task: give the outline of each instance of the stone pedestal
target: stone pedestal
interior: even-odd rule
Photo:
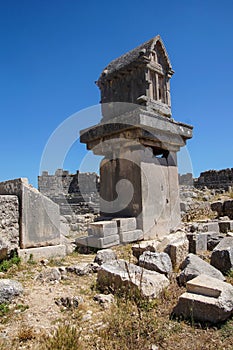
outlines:
[[[180,221],[179,188],[178,181],[177,158],[176,153],[192,135],[192,127],[152,113],[138,106],[133,110],[104,123],[103,119],[100,124],[82,132],[80,140],[87,144],[87,148],[92,150],[96,154],[105,156],[100,165],[100,210],[103,215],[109,217],[137,217],[137,227],[143,231],[144,239],[161,238],[179,225]]]

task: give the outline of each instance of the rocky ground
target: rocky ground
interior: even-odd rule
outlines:
[[[212,250],[221,239],[232,236],[227,228],[225,233],[211,237],[210,250],[202,251],[188,257],[184,250],[166,250],[163,242],[160,243],[160,252],[167,251],[172,261],[168,261],[165,253],[159,253],[160,260],[159,271],[164,276],[162,281],[166,284],[158,296],[147,300],[135,294],[135,288],[130,295],[108,288],[103,289],[97,282],[97,272],[99,265],[94,262],[96,255],[93,251],[83,255],[79,252],[73,252],[63,259],[35,262],[31,258],[27,263],[17,262],[13,266],[0,264],[0,280],[9,279],[21,282],[24,292],[17,296],[8,304],[0,300],[0,349],[30,349],[41,350],[48,349],[55,350],[64,349],[110,350],[114,349],[129,350],[137,348],[143,350],[174,349],[207,350],[216,349],[220,350],[233,349],[233,320],[232,316],[222,323],[198,322],[194,319],[183,320],[173,316],[173,312],[180,296],[186,291],[185,284],[189,275],[193,274],[193,269],[187,267],[187,261],[191,260],[198,266],[198,256],[201,260],[199,275],[205,267],[204,263],[209,264],[211,260]],[[206,225],[216,225],[222,219],[223,227],[230,219],[222,216],[226,207],[230,217],[232,208],[223,204],[232,200],[230,193],[218,193],[205,189],[201,191],[191,188],[182,188],[181,197],[184,223],[180,233],[182,237],[188,233],[195,236],[195,243],[197,237],[203,237],[207,233]],[[143,253],[142,246],[138,249],[130,245],[113,247],[113,251],[119,259],[148,268],[157,263],[152,261],[149,253]],[[231,271],[225,277],[228,284],[233,286],[233,275]],[[139,251],[145,255],[140,263],[136,257]],[[211,210],[212,204],[217,202],[218,211]],[[150,251],[159,251],[159,246],[150,247]],[[222,279],[220,271],[218,277],[214,271],[212,277]],[[71,252],[74,240],[73,234],[70,241]],[[182,247],[187,249],[187,239]],[[144,292],[152,293],[150,288]],[[177,247],[176,240],[173,246]]]
[[[198,349],[233,349],[233,320],[231,319],[224,323],[213,326],[207,324],[203,325],[198,324],[193,321],[182,321],[170,318],[172,311],[177,302],[178,298],[184,291],[184,287],[179,287],[175,278],[177,274],[172,273],[170,284],[164,291],[160,297],[143,305],[138,305],[124,297],[94,297],[100,294],[96,282],[96,264],[89,265],[88,269],[83,269],[84,263],[93,263],[96,254],[83,255],[76,252],[62,260],[47,261],[36,263],[32,261],[26,264],[15,265],[1,277],[14,279],[22,283],[25,292],[11,302],[9,309],[1,309],[0,333],[1,337],[0,349],[123,349],[133,349],[137,346],[141,349]],[[131,246],[114,248],[117,257],[132,261],[136,261],[131,252]],[[68,339],[76,338],[74,344],[69,343]],[[228,282],[233,283],[233,278],[228,276]],[[57,329],[60,334],[60,338],[54,333]],[[73,333],[70,331],[73,326]]]

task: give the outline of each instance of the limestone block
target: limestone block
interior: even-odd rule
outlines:
[[[60,219],[59,206],[51,200],[43,195],[37,190],[28,184],[27,179],[20,178],[20,179],[11,180],[0,183],[0,194],[4,194],[17,195],[18,197],[21,209],[20,218],[20,248],[27,248],[45,246],[60,244]]]
[[[119,234],[125,232],[132,231],[136,230],[137,226],[136,218],[134,217],[130,217],[132,218],[117,218],[112,220],[117,222],[118,232]]]
[[[94,262],[100,264],[98,265],[102,265],[104,263],[109,263],[109,262],[117,260],[117,257],[115,252],[111,249],[103,249],[98,251],[95,257]]]
[[[1,247],[0,259],[3,259],[10,255],[10,253],[19,247],[19,239],[20,235],[19,230],[19,202],[17,196],[11,195],[0,195],[0,236],[1,238],[0,243]]]
[[[229,220],[225,221],[219,221],[219,228],[221,233],[227,233],[229,231],[233,231],[233,220]]]
[[[163,253],[145,251],[139,258],[139,266],[143,267],[146,269],[158,272],[159,273],[164,274],[168,277],[172,272],[172,265],[171,260],[168,254],[161,252]]]
[[[114,234],[116,235],[110,235],[105,237],[89,236],[87,238],[87,245],[90,247],[98,248],[101,249],[108,248],[119,244],[120,243],[118,234]]]
[[[187,282],[186,286],[187,292],[191,293],[200,294],[206,296],[217,298],[218,298],[223,290],[226,283],[214,278],[204,274],[203,274]]]
[[[179,232],[172,234],[169,235],[164,238],[158,247],[158,251],[163,251],[167,253],[170,257],[172,262],[173,268],[178,267],[189,253],[189,242],[186,236],[186,233],[184,232],[179,231]]]
[[[195,278],[191,281],[187,283],[188,292],[186,292],[180,296],[177,306],[173,309],[173,314],[180,317],[187,318],[197,321],[205,322],[218,323],[224,321],[230,317],[233,313],[233,286],[229,284],[203,274]]]
[[[165,276],[154,271],[150,271],[143,268],[127,262],[123,260],[119,260],[110,264],[103,264],[99,270],[97,279],[100,289],[106,289],[106,287],[110,288],[112,292],[117,292],[120,290],[132,292],[132,296],[137,293],[144,297],[154,298],[158,297],[165,287],[169,286],[169,280]]]
[[[118,232],[117,226],[117,222],[115,221],[97,221],[99,222],[90,223],[89,225],[89,229],[88,231],[90,236],[105,237],[113,235],[116,235]]]
[[[232,269],[233,269],[233,237],[224,237],[220,242],[214,249],[211,256],[211,264],[219,270],[224,273],[226,273]]]
[[[88,236],[82,236],[84,237],[79,237],[75,239],[75,244],[78,246],[88,246]]]
[[[181,269],[182,271],[177,277],[177,279],[179,283],[179,285],[186,285],[186,282],[202,274],[204,274],[217,279],[224,281],[225,279],[221,272],[200,258],[196,255],[190,253],[186,258],[181,265]]]
[[[203,231],[206,232],[219,232],[219,225],[218,221],[211,221],[213,222],[208,222],[203,224]]]
[[[207,233],[194,233],[190,234],[187,234],[187,237],[189,241],[189,252],[194,254],[198,254],[199,253],[207,250]]]
[[[33,259],[33,260],[37,261],[43,259],[49,259],[58,257],[62,257],[61,258],[66,256],[66,246],[61,244],[60,245],[54,246],[49,246],[33,248],[24,249],[20,249],[18,250],[18,254],[23,261],[27,262],[32,255]]]
[[[214,232],[208,232],[207,239],[207,248],[210,252],[211,251],[219,244],[221,240],[225,237],[224,234],[222,234]]]
[[[141,254],[143,254],[144,251],[148,251],[155,252],[157,251],[157,247],[159,246],[160,242],[157,240],[150,240],[148,241],[143,241],[139,243],[132,246],[132,251],[134,256],[138,259]]]
[[[128,243],[138,241],[143,239],[143,234],[142,230],[138,230],[140,229],[131,231],[125,232],[123,232],[119,234],[121,244],[122,243]]]
[[[18,281],[7,279],[0,279],[0,304],[4,303],[8,303],[12,301],[14,297],[19,295],[23,293],[23,289],[22,285]]]

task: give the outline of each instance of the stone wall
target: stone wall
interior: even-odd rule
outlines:
[[[194,181],[192,173],[188,173],[184,174],[179,174],[179,185],[184,186],[193,186],[193,181]]]
[[[59,205],[61,214],[65,215],[93,213],[99,213],[99,176],[95,173],[80,173],[78,170],[76,174],[70,174],[69,172],[62,169],[58,169],[53,176],[47,173],[49,172],[43,171],[42,176],[38,176],[38,188],[40,192],[47,196],[52,200]]]
[[[233,186],[233,168],[227,168],[229,169],[217,170],[212,170],[206,171],[201,173],[199,178],[195,181],[195,187],[199,188],[205,186],[211,189],[221,189],[228,190],[230,189],[228,188]]]
[[[0,195],[0,243],[1,249],[7,248],[5,249],[6,254],[11,252],[19,247],[19,206],[18,197],[13,195]],[[1,257],[4,258],[5,256]]]

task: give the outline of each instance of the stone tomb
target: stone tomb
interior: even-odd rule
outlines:
[[[152,239],[161,238],[169,233],[180,224],[180,214],[179,191],[177,164],[177,152],[186,144],[186,140],[192,138],[192,126],[174,121],[171,117],[170,81],[173,71],[164,45],[160,37],[156,37],[111,62],[103,71],[97,83],[101,91],[102,119],[100,123],[81,132],[80,141],[87,144],[87,149],[92,150],[95,154],[105,156],[100,165],[100,211],[106,217],[135,217],[137,221],[137,229],[142,230],[144,239]]]

